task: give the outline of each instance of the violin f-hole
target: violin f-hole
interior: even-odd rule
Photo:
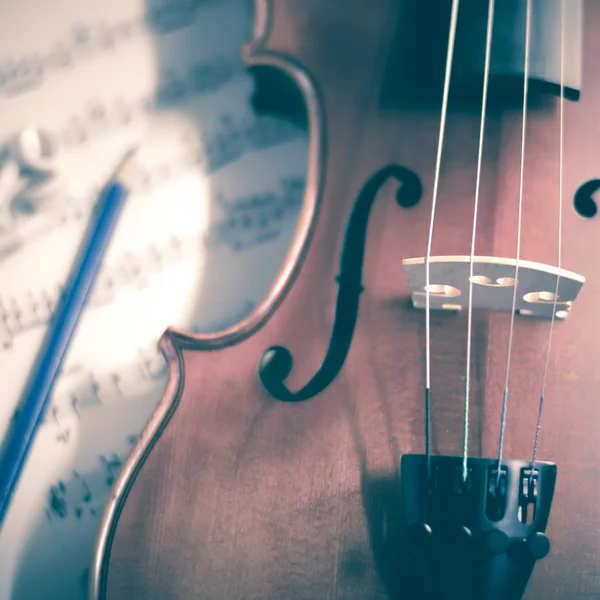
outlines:
[[[396,200],[399,205],[406,208],[415,206],[422,197],[422,183],[415,172],[401,165],[391,164],[380,169],[367,180],[360,192],[352,210],[345,236],[341,256],[339,274],[336,279],[338,287],[335,316],[329,346],[320,368],[306,385],[296,392],[291,392],[284,382],[293,369],[293,357],[287,348],[280,346],[271,347],[263,354],[259,362],[258,373],[261,383],[270,395],[281,401],[294,402],[311,399],[324,390],[335,378],[343,366],[351,344],[356,323],[362,286],[362,272],[370,212],[380,189],[390,179],[395,179],[401,184],[396,193]]]
[[[586,218],[591,218],[595,216],[598,210],[596,201],[591,196],[600,189],[600,179],[592,179],[582,184],[575,193],[574,200],[574,207],[578,214]]]

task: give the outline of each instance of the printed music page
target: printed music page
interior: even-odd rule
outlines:
[[[55,391],[51,405],[13,499],[0,539],[0,599],[20,600],[47,598],[79,600],[87,597],[88,569],[100,516],[111,485],[131,447],[161,397],[166,381],[165,364],[155,345],[169,324],[196,332],[220,330],[242,318],[260,301],[279,269],[295,228],[303,193],[307,163],[308,135],[290,120],[255,114],[250,104],[255,83],[240,59],[241,47],[251,39],[254,3],[242,0],[84,0],[21,0],[0,6],[0,169],[11,159],[17,134],[26,127],[35,127],[53,141],[57,156],[53,167],[62,184],[39,197],[23,186],[9,190],[0,185],[0,377],[2,384],[0,439],[4,438],[53,309],[87,225],[99,189],[130,145],[139,145],[139,177],[116,230],[90,302],[82,318]]]

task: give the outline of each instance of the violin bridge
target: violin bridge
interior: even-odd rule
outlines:
[[[585,280],[583,276],[566,270],[535,262],[519,260],[515,309],[519,315],[551,319],[555,303],[556,284],[558,278],[558,294],[555,317],[559,319],[566,318]],[[473,262],[473,274],[472,307],[491,310],[512,310],[517,260],[510,258],[476,256]],[[458,311],[469,307],[469,293],[470,256],[438,256],[430,258],[429,294],[431,310],[443,310]],[[413,306],[418,309],[426,309],[426,277],[425,258],[403,259],[403,269],[410,289]]]

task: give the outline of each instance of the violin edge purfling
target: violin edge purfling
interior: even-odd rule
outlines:
[[[327,150],[323,124],[323,104],[319,100],[318,89],[307,72],[291,58],[269,50],[268,45],[272,22],[274,0],[254,0],[255,16],[252,38],[241,51],[241,57],[247,68],[266,67],[282,71],[300,87],[307,107],[309,131],[309,153],[304,197],[296,231],[281,268],[263,299],[244,319],[223,331],[205,334],[186,331],[175,327],[168,327],[158,342],[158,347],[167,363],[168,374],[166,387],[159,403],[130,453],[114,483],[101,518],[94,545],[88,588],[88,600],[106,600],[106,584],[112,540],[122,507],[139,471],[176,410],[185,382],[184,363],[181,350],[208,351],[223,348],[240,342],[258,330],[275,311],[293,284],[311,240],[322,197],[324,155]]]

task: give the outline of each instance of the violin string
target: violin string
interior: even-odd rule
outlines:
[[[516,307],[516,300],[519,281],[519,270],[521,235],[522,207],[523,202],[524,170],[528,96],[531,19],[531,0],[527,0],[524,78],[521,147],[519,191],[516,256],[514,284],[510,326],[503,398],[498,455],[496,482],[497,487],[500,482],[501,465],[503,453],[507,410],[508,402],[510,369]]]
[[[425,410],[426,415],[425,422],[426,453],[427,473],[430,474],[430,418],[431,414],[430,405],[431,354],[430,323],[430,261],[434,221],[436,207],[440,173],[448,100],[449,86],[452,68],[454,45],[457,19],[459,0],[453,0],[452,5],[446,62],[445,73],[438,142],[432,199],[432,204],[425,267],[425,279],[426,305],[425,312],[426,330],[425,335],[426,339]]]
[[[469,431],[470,377],[472,331],[472,310],[473,288],[474,259],[475,251],[477,218],[479,201],[484,137],[490,64],[491,48],[494,14],[495,0],[489,0],[484,71],[481,116],[476,180],[470,260],[469,271],[469,292],[467,326],[466,372],[465,377],[464,410],[463,455],[462,475],[465,482],[467,477],[468,439]]]
[[[558,254],[557,263],[558,269],[552,314],[544,364],[537,422],[536,426],[531,465],[529,485],[532,484],[541,427],[541,422],[549,364],[551,344],[554,327],[557,306],[562,256],[562,224],[563,202],[563,160],[564,138],[564,67],[565,27],[564,22],[565,0],[561,0],[561,8],[560,27],[561,31],[560,66],[560,89],[559,112],[559,160],[558,229]]]

